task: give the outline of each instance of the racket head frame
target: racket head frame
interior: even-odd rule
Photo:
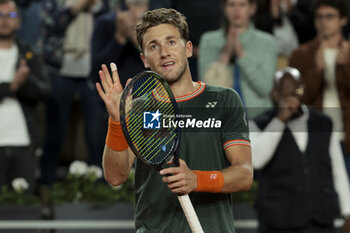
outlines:
[[[151,71],[147,70],[139,73],[133,77],[131,81],[127,85],[124,90],[121,97],[120,104],[120,120],[123,132],[124,135],[129,146],[136,156],[142,160],[146,164],[152,167],[157,170],[162,170],[162,165],[169,161],[173,159],[175,166],[179,166],[179,156],[178,152],[181,133],[180,127],[176,127],[175,132],[176,133],[175,142],[171,149],[171,153],[170,153],[158,164],[152,164],[141,155],[138,150],[133,143],[130,135],[129,135],[126,116],[126,102],[128,94],[133,87],[135,83],[146,76],[155,78],[162,84],[166,91],[169,96],[171,103],[174,107],[175,113],[175,120],[178,121],[179,110],[176,101],[175,97],[172,92],[168,84],[158,73]]]

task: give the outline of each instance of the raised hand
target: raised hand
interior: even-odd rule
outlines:
[[[10,85],[10,89],[13,91],[16,91],[27,81],[29,73],[30,73],[30,68],[27,66],[26,61],[25,59],[21,59],[20,62],[19,68],[17,70],[15,76]]]
[[[290,96],[284,100],[280,100],[279,105],[279,110],[277,116],[281,121],[286,122],[295,114],[297,113],[299,109],[301,104],[299,99],[298,97]]]
[[[349,51],[350,47],[349,41],[343,40],[340,44],[338,51],[337,59],[336,60],[337,64],[344,65],[348,64],[350,57]]]
[[[315,62],[316,66],[319,71],[323,71],[325,67],[324,53],[325,47],[326,47],[324,43],[321,43],[320,47],[319,48],[316,53],[315,58]]]
[[[117,70],[117,66],[113,63],[110,64],[110,65],[112,73],[112,77],[110,76],[110,72],[105,64],[102,65],[102,70],[99,71],[100,81],[101,79],[101,84],[97,83],[96,82],[96,87],[99,94],[101,98],[104,102],[106,106],[108,112],[112,120],[116,121],[120,121],[120,117],[119,110],[120,101],[123,90],[123,88],[120,82],[119,75]],[[102,83],[102,88],[101,86]]]

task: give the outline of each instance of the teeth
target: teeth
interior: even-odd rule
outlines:
[[[168,62],[164,64],[163,65],[163,66],[172,65],[175,63],[173,62]]]

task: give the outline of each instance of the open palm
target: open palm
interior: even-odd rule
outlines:
[[[120,121],[120,117],[119,110],[120,101],[123,90],[123,88],[120,82],[119,76],[116,65],[112,62],[110,66],[112,73],[112,78],[109,71],[106,65],[104,63],[102,66],[102,70],[99,71],[100,81],[101,79],[101,84],[97,83],[96,82],[96,87],[99,94],[101,98],[104,102],[106,106],[108,112],[113,121]],[[102,88],[101,86],[102,83]]]

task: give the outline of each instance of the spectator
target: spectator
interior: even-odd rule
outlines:
[[[273,89],[271,95],[275,108],[260,115],[250,122],[250,128],[252,145],[253,165],[258,171],[259,188],[258,192],[257,205],[259,225],[259,233],[280,233],[284,232],[293,233],[311,233],[315,232],[334,233],[333,223],[339,212],[339,203],[343,217],[347,218],[344,225],[344,229],[350,227],[350,190],[340,146],[335,135],[332,131],[332,122],[330,118],[319,112],[302,104],[301,100],[303,91],[299,71],[294,68],[288,67],[276,73]]]
[[[300,46],[291,56],[290,65],[299,69],[302,75],[303,81],[305,84],[305,89],[304,102],[307,104],[323,110],[325,114],[329,115],[333,121],[334,126],[333,129],[337,134],[343,148],[344,156],[348,171],[350,175],[350,116],[348,113],[350,109],[350,43],[342,36],[342,28],[346,25],[348,13],[347,8],[348,3],[344,0],[320,0],[316,2],[314,10],[315,24],[317,31],[317,37],[311,41]]]
[[[247,108],[248,118],[251,118],[266,108],[272,107],[269,98],[269,92],[272,84],[273,75],[276,68],[277,52],[275,41],[272,36],[264,32],[255,29],[251,21],[256,9],[256,4],[255,0],[224,0],[223,7],[225,22],[223,28],[205,33],[201,38],[199,49],[199,73],[201,79],[209,84],[234,88],[241,96],[244,103]]]
[[[137,19],[148,7],[148,0],[125,0],[125,2],[120,2],[116,10],[102,15],[96,19],[93,32],[91,49],[92,53],[92,65],[91,76],[94,83],[99,82],[100,79],[98,74],[102,64],[109,64],[114,61],[118,62],[118,70],[122,77],[121,84],[125,87],[127,78],[132,77],[145,69],[142,61],[140,57],[140,52],[136,40],[135,28]],[[99,99],[100,108],[102,108],[102,115],[99,130],[97,134],[99,141],[99,145],[105,145],[105,137],[108,126],[108,113],[105,108],[103,102]]]
[[[56,177],[56,169],[59,155],[69,123],[71,109],[71,105],[76,94],[79,94],[80,100],[82,104],[85,127],[85,134],[90,155],[89,160],[89,164],[101,165],[101,154],[104,146],[98,144],[98,138],[96,133],[101,126],[97,123],[101,121],[102,109],[99,104],[99,99],[93,84],[89,78],[91,66],[90,53],[94,16],[106,11],[107,7],[106,2],[90,0],[67,0],[63,1],[51,0],[45,0],[43,7],[43,53],[46,64],[49,70],[49,75],[53,88],[53,94],[46,107],[47,121],[47,135],[44,150],[44,154],[41,159],[41,184],[50,186],[54,181]]]
[[[45,76],[44,77],[41,61],[31,48],[21,43],[16,37],[16,33],[20,26],[20,17],[15,2],[11,0],[0,0],[0,64],[1,68],[0,81],[0,167],[0,186],[5,185],[11,186],[11,182],[14,178],[21,177],[25,178],[29,185],[29,193],[35,192],[36,181],[35,172],[37,168],[37,161],[35,157],[35,153],[41,145],[41,132],[36,121],[36,106],[40,101],[44,101],[49,93],[49,86]]]
[[[279,45],[279,53],[289,57],[290,55],[299,43],[304,43],[312,39],[316,34],[313,23],[312,12],[312,4],[314,0],[264,0],[260,0],[258,6],[257,13],[254,20],[256,28],[274,34]]]
[[[32,48],[37,49],[36,47],[40,36],[40,16],[42,8],[42,1],[40,0],[16,0],[17,5],[18,5],[22,20],[21,21],[21,26],[18,32],[18,37],[32,47]]]
[[[101,15],[95,22],[92,40],[92,78],[94,83],[99,82],[99,77],[98,72],[101,68],[101,64],[109,64],[114,61],[118,61],[118,69],[121,76],[125,78],[121,80],[122,85],[125,87],[126,79],[132,77],[145,69],[142,62],[136,40],[135,28],[137,19],[148,7],[148,0],[125,0],[124,10],[123,7],[118,7],[115,11]]]
[[[292,20],[292,13],[295,8],[295,3],[291,0],[261,0],[259,2],[257,12],[254,20],[256,28],[267,32],[272,34],[275,38],[277,43],[278,51],[278,59],[277,68],[279,69],[284,67],[288,65],[288,61],[289,57],[293,51],[297,48],[299,44],[297,34],[294,26]]]

